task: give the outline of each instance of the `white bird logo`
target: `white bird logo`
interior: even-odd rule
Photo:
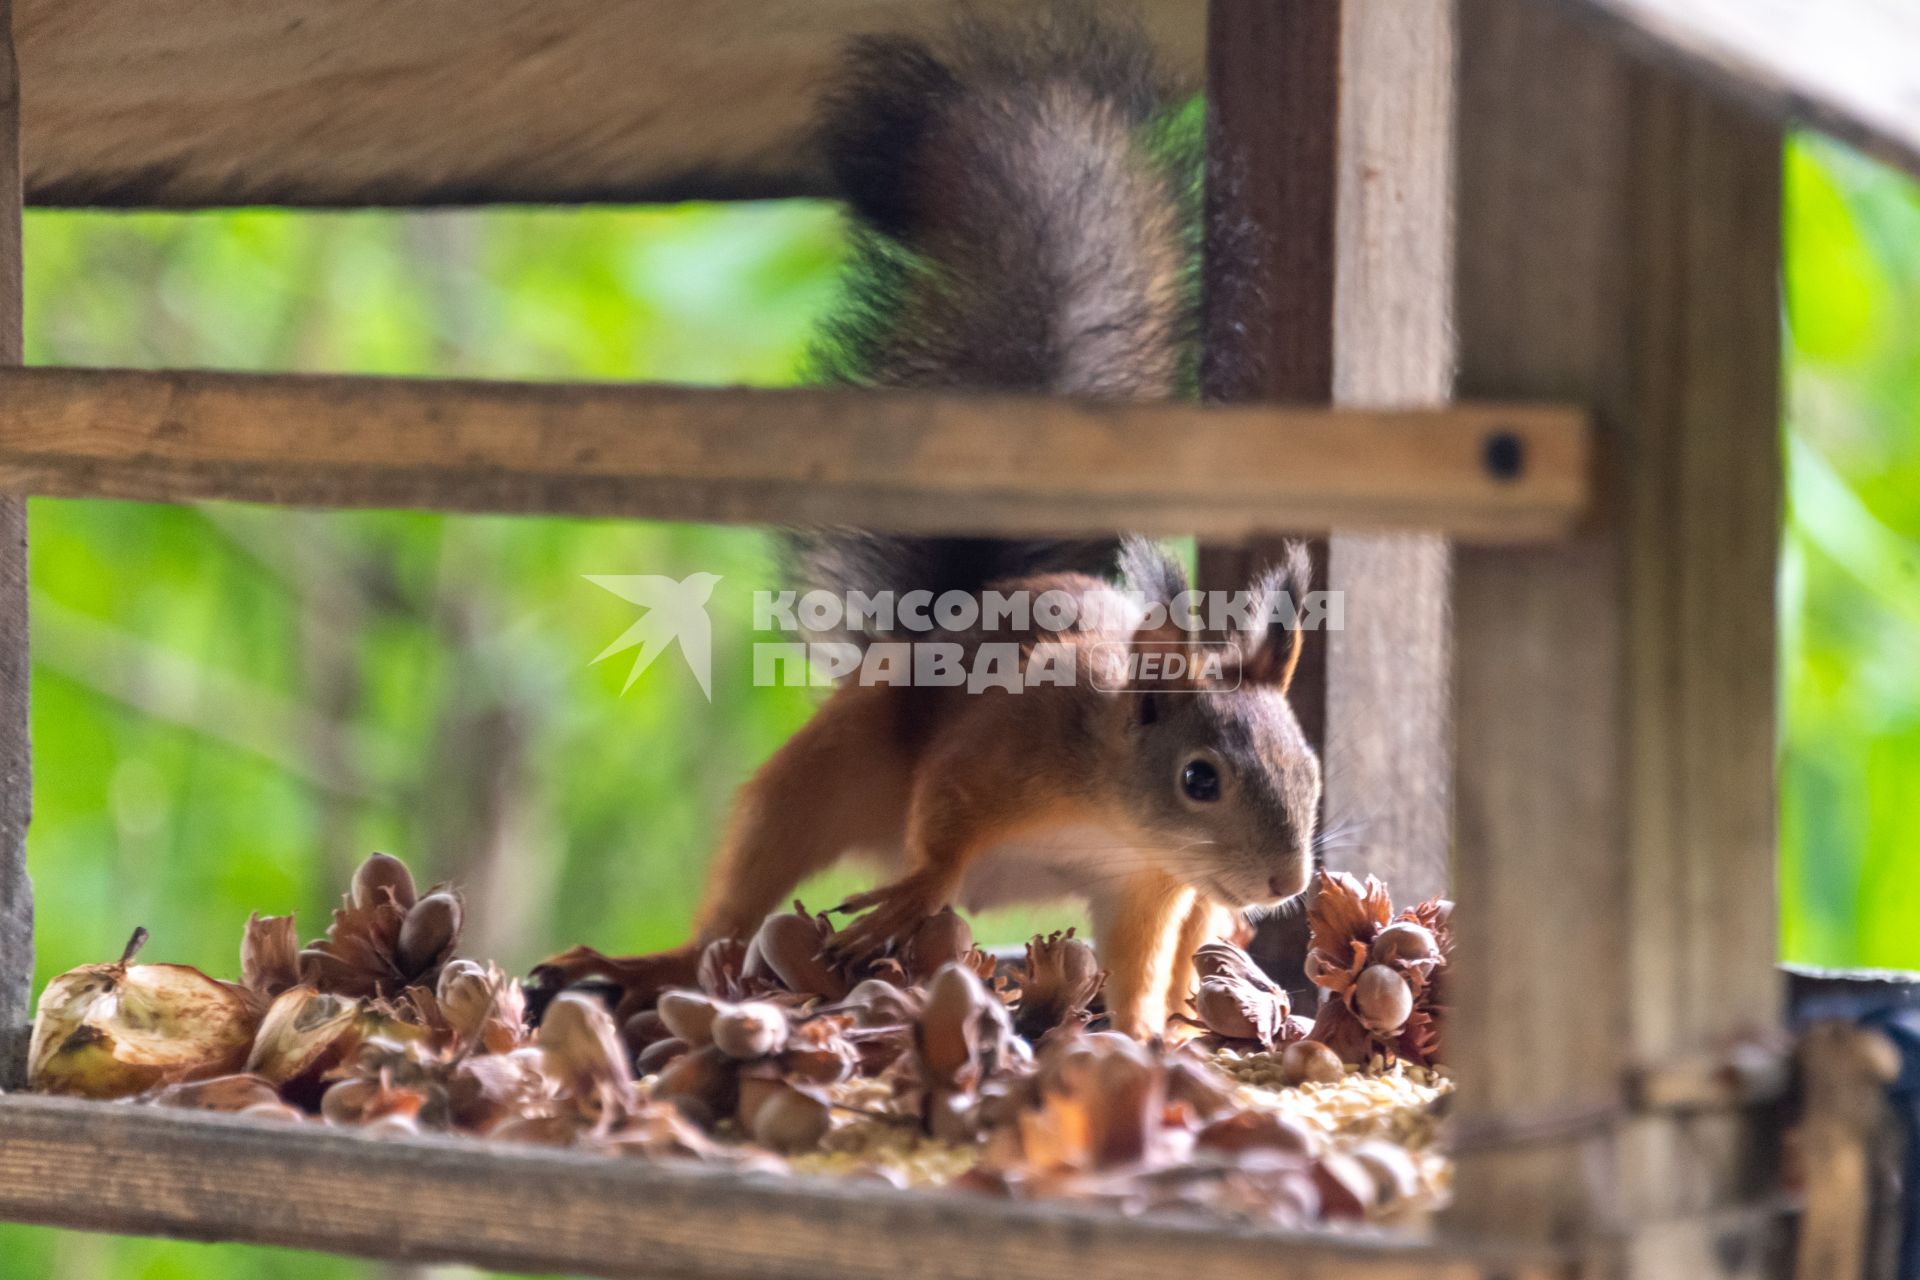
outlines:
[[[707,698],[711,702],[711,623],[705,608],[721,575],[699,572],[678,580],[659,575],[585,575],[588,581],[645,609],[643,616],[592,660],[594,664],[631,648],[640,647],[621,693],[625,693],[664,650],[677,641],[683,656]]]

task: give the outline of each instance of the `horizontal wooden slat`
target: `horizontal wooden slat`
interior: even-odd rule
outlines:
[[[840,44],[852,33],[923,28],[945,20],[952,0],[423,0],[16,0],[28,201],[39,204],[181,206],[255,204],[323,206],[749,198],[821,193],[826,187],[806,135],[814,96]],[[1141,6],[1173,69],[1197,77],[1204,33],[1204,0],[1147,0]]]
[[[16,0],[27,194],[30,203],[172,207],[248,204],[328,206],[764,197],[821,193],[827,189],[805,131],[812,98],[838,45],[852,32],[926,28],[944,19],[954,0],[738,0],[696,6],[671,0],[468,0],[459,6],[406,0]],[[1685,64],[1762,107],[1816,125],[1920,171],[1920,11],[1894,0],[1559,0],[1611,17],[1627,40]],[[1202,60],[1205,0],[1142,0],[1139,4],[1172,70],[1197,80]]]
[[[1428,1246],[1382,1238],[1284,1233],[1169,1218],[1128,1219],[1089,1208],[898,1191],[877,1183],[734,1175],[688,1164],[609,1158],[444,1138],[390,1139],[241,1118],[16,1096],[0,1101],[0,1218],[91,1230],[269,1243],[404,1260],[458,1260],[501,1269],[715,1280],[1051,1280],[1078,1275],[1123,1280],[1200,1276],[1213,1280],[1547,1280],[1553,1258],[1489,1247]]]
[[[1920,6],[1909,0],[1570,0],[1579,7],[1610,20],[1618,35],[1640,50],[1680,64],[1689,73],[1783,119],[1812,125],[1916,173],[1920,173]]]
[[[1029,398],[866,391],[700,389],[656,386],[532,384],[169,372],[31,369],[0,372],[0,490],[167,501],[233,499],[287,504],[604,515],[728,522],[847,523],[914,531],[1039,533],[1125,528],[1226,537],[1348,528],[1420,528],[1484,542],[1538,541],[1567,531],[1584,509],[1589,471],[1585,425],[1576,410],[1542,405],[1465,405],[1417,412],[1257,406],[1131,405]],[[1504,477],[1489,460],[1517,462],[1518,474]]]

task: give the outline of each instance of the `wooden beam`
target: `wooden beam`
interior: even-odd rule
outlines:
[[[1340,0],[1309,0],[1277,5],[1265,0],[1212,0],[1208,17],[1207,92],[1209,114],[1202,392],[1211,401],[1279,400],[1301,404],[1327,404],[1332,397],[1341,11]],[[1308,938],[1304,899],[1296,899],[1266,916],[1257,926],[1251,954],[1307,1008],[1318,996],[1303,972]],[[1327,742],[1329,635],[1309,636],[1288,693],[1306,741],[1324,754]],[[1208,591],[1238,591],[1282,552],[1277,540],[1202,543],[1198,552],[1199,582]],[[1327,590],[1331,551],[1325,536],[1309,541],[1314,590]]]
[[[29,676],[27,524],[26,502],[20,497],[0,497],[0,1088],[13,1088],[23,1079],[33,971],[33,900],[26,865],[26,834],[31,811],[31,763],[29,733]],[[22,358],[22,296],[21,185],[18,96],[9,0],[0,0],[0,368],[18,365]]]
[[[913,531],[1043,533],[1125,528],[1238,536],[1281,528],[1436,528],[1470,540],[1525,541],[1562,535],[1577,521],[1586,493],[1585,433],[1578,411],[1550,406],[1493,405],[1406,412],[1070,402],[1051,399],[900,392],[715,390],[655,386],[526,384],[165,372],[31,369],[0,373],[0,491],[172,501],[227,499],[321,506],[404,507],[742,522],[848,523]],[[1517,477],[1488,466],[1489,441],[1514,440],[1528,461]]]
[[[1604,20],[1612,34],[1629,47],[1683,71],[1690,78],[1729,95],[1779,121],[1810,125],[1918,175],[1920,168],[1920,8],[1897,0],[1561,0]]]
[[[1280,401],[1324,405],[1331,397],[1334,282],[1335,112],[1338,95],[1339,1],[1313,0],[1277,5],[1266,0],[1213,0],[1208,19],[1207,87],[1209,124],[1202,392],[1211,402]],[[1319,748],[1325,741],[1327,646],[1321,636],[1304,650],[1289,696],[1308,740]],[[1207,590],[1239,590],[1279,551],[1277,545],[1202,545],[1198,573]],[[1328,553],[1324,538],[1311,545],[1317,587],[1324,587]]]
[[[663,0],[464,0],[459,4],[342,0],[18,0],[28,198],[36,204],[177,207],[254,204],[337,206],[741,199],[829,193],[810,135],[814,99],[847,37],[865,32],[932,28],[948,20],[954,0],[735,0],[697,5]],[[1172,69],[1198,80],[1205,0],[1148,0],[1139,6]]]
[[[1445,404],[1453,376],[1451,190],[1454,24],[1451,4],[1407,4],[1402,0],[1344,0],[1342,8],[1333,404],[1358,410]],[[1448,892],[1452,833],[1451,784],[1449,548],[1439,535],[1337,531],[1331,541],[1330,586],[1345,596],[1345,629],[1329,634],[1326,772],[1328,820],[1352,825],[1344,851],[1328,851],[1331,865],[1384,878],[1403,906]]]
[[[1214,0],[1209,81],[1214,114],[1208,389],[1216,398],[1262,397],[1366,407],[1444,404],[1451,377],[1449,183],[1452,29],[1450,5],[1407,5],[1400,0]],[[1314,547],[1321,583],[1344,597],[1344,629],[1311,638],[1294,689],[1303,727],[1322,749],[1326,776],[1325,823],[1338,831],[1325,858],[1333,868],[1380,875],[1409,902],[1445,892],[1450,846],[1446,543],[1433,535],[1380,536],[1341,530]],[[1289,908],[1268,917],[1255,944],[1260,959],[1292,984],[1307,950],[1303,912]],[[1275,547],[1204,547],[1201,576],[1215,588],[1238,587]],[[1249,272],[1247,240],[1262,252]]]
[[[964,1194],[903,1192],[872,1182],[737,1175],[691,1163],[612,1158],[451,1138],[379,1139],[349,1131],[160,1109],[19,1096],[0,1100],[0,1219],[100,1231],[256,1242],[418,1262],[457,1260],[503,1270],[720,1280],[896,1280],[905,1274],[930,1280],[1047,1280],[1078,1272],[1113,1280],[1159,1280],[1182,1273],[1227,1280],[1304,1280],[1336,1274],[1349,1280],[1547,1280],[1556,1258],[1538,1249],[1430,1245],[1372,1237],[1278,1232],[1177,1217],[1133,1219],[1085,1206],[1011,1202]]]
[[[1461,0],[1456,328],[1464,393],[1575,397],[1597,407],[1604,462],[1600,521],[1572,543],[1499,555],[1463,549],[1455,570],[1459,969],[1447,1057],[1459,1073],[1461,1124],[1499,1123],[1536,1141],[1464,1154],[1456,1182],[1460,1225],[1617,1241],[1621,1275],[1676,1278],[1762,1274],[1770,1240],[1743,1228],[1700,1229],[1718,1215],[1737,1223],[1768,1176],[1768,1148],[1758,1127],[1742,1114],[1632,1115],[1625,1094],[1635,1071],[1713,1051],[1781,1019],[1775,960],[1774,605],[1781,471],[1778,396],[1779,132],[1672,73],[1629,60],[1591,28],[1536,0]]]

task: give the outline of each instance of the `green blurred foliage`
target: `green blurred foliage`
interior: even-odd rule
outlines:
[[[777,584],[763,535],[753,530],[616,522],[35,501],[31,513],[36,811],[28,855],[38,894],[38,981],[119,950],[136,924],[154,932],[147,954],[232,976],[247,913],[293,911],[317,935],[354,864],[371,848],[399,853],[426,879],[456,880],[470,897],[466,951],[519,970],[575,941],[640,952],[683,941],[707,857],[735,786],[810,713],[814,691],[753,686],[751,592]],[[845,239],[834,207],[799,203],[667,209],[318,214],[253,211],[198,215],[31,213],[26,231],[30,363],[775,385],[797,380],[815,320],[833,297]],[[8,1276],[360,1278],[392,1269],[277,1251],[114,1240],[0,1227]],[[712,705],[683,664],[661,660],[623,693],[632,654],[592,660],[638,616],[635,607],[587,581],[585,574],[685,573],[716,572]],[[1059,914],[1002,913],[981,931],[1004,941],[1022,937]],[[846,868],[805,890],[822,904],[856,886],[862,873]]]
[[[1783,954],[1799,962],[1920,969],[1920,630],[1920,185],[1832,144],[1806,139],[1789,148],[1787,168],[1787,255],[1789,520],[1782,567],[1784,733],[1782,779]]]
[[[572,941],[636,951],[679,941],[731,789],[809,713],[811,693],[752,687],[750,591],[773,584],[762,537],[754,531],[632,523],[36,501],[32,510],[36,812],[29,855],[39,897],[39,978],[116,954],[135,924],[154,930],[150,954],[231,975],[246,914],[295,910],[315,933],[353,864],[372,847],[404,855],[426,879],[456,878],[471,896],[469,950],[519,968]],[[28,216],[27,352],[32,363],[765,384],[793,381],[844,252],[838,213],[818,204],[638,210],[156,215],[37,213]],[[1907,800],[1920,782],[1920,189],[1833,146],[1800,141],[1788,153],[1790,523],[1783,558],[1783,947],[1790,959],[1920,967],[1920,879]],[[76,1280],[352,1280],[417,1272],[307,1254],[0,1228],[6,1274]],[[583,574],[718,572],[712,706],[682,665],[660,662],[623,695],[627,657],[591,662],[634,612]],[[1021,915],[987,928],[1007,940],[1047,917]],[[854,881],[844,873],[812,891],[822,900]]]

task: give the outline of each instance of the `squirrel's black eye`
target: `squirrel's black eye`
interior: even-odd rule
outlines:
[[[1219,774],[1216,768],[1205,760],[1195,759],[1185,764],[1181,776],[1181,785],[1185,795],[1196,802],[1207,803],[1220,799],[1221,787]]]

